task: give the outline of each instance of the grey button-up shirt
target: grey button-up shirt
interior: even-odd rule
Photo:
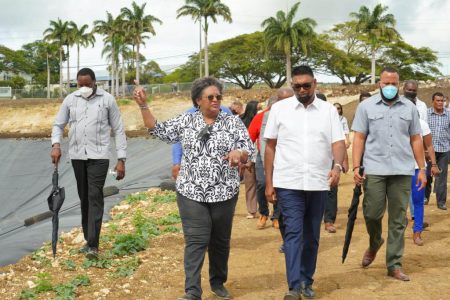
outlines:
[[[96,95],[87,100],[82,98],[79,91],[72,93],[65,98],[56,117],[52,130],[52,144],[61,143],[65,126],[69,122],[69,157],[72,159],[79,159],[83,160],[92,159],[109,159],[110,149],[111,132],[115,137],[117,158],[126,158],[126,150],[127,146],[126,137],[119,109],[113,96],[102,89],[97,88]]]
[[[421,129],[417,110],[413,103],[402,96],[394,103],[390,106],[383,102],[381,96],[377,94],[359,104],[352,126],[352,130],[366,135],[366,139],[364,157],[365,174],[386,176],[391,175],[414,175],[415,164],[415,160],[410,142],[410,137],[421,133]]]

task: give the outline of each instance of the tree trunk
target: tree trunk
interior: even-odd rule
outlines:
[[[200,26],[199,35],[199,47],[200,45],[199,52],[199,78],[202,78],[202,32],[201,19],[199,19],[199,28]]]
[[[50,99],[50,72],[49,59],[49,55],[47,52],[47,99]]]
[[[120,94],[119,93],[120,83],[119,78],[120,80],[120,63],[117,59],[116,66],[116,94],[118,98]]]
[[[292,83],[291,82],[291,53],[289,49],[286,54],[286,79],[288,84]]]
[[[80,48],[78,43],[77,46],[77,74],[79,70],[80,60]]]
[[[126,95],[126,90],[125,73],[125,60],[123,52],[122,54],[122,96],[125,97]]]
[[[139,42],[136,46],[136,79],[139,85],[140,83],[140,73],[139,75],[140,69],[140,63],[139,59],[140,53],[139,54],[140,47]]]
[[[371,66],[371,84],[375,84],[376,79],[375,78],[375,71],[376,73],[375,66],[376,61],[375,54],[375,49],[372,49]]]
[[[70,94],[70,62],[69,62],[70,60],[69,45],[67,45],[67,94]]]
[[[111,59],[111,89],[110,91],[113,96],[115,95],[115,61],[114,56],[115,58],[115,53],[114,48],[112,48]]]
[[[63,81],[62,77],[63,71],[62,52],[63,51],[62,46],[61,46],[59,50],[59,66],[60,70],[59,77],[59,82],[60,96],[62,99],[63,95]]]
[[[204,32],[205,38],[205,48],[204,46],[205,52],[205,77],[208,77],[209,75],[209,70],[208,53],[208,28],[207,19],[205,18],[205,28]]]

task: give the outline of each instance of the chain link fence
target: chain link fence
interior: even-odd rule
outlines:
[[[192,86],[192,82],[188,83],[164,84],[153,84],[143,85],[146,90],[148,94],[154,95],[159,94],[175,93],[190,92]],[[31,88],[17,89],[12,89],[11,94],[13,99],[47,98],[47,89],[45,88],[29,87]],[[135,85],[129,85],[125,86],[124,92],[121,84],[118,89],[116,87],[115,89],[119,94],[118,98],[123,97],[131,97]],[[53,88],[50,92],[50,98],[60,98],[60,93],[59,86]],[[231,83],[224,83],[224,90],[242,89],[238,85]],[[98,86],[103,89],[111,93],[111,86],[99,83]],[[68,92],[66,88],[63,88],[63,96],[64,96],[76,90],[78,88],[70,88]],[[0,100],[5,99],[10,101],[11,98],[1,98],[0,96]]]

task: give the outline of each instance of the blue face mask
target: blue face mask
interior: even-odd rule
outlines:
[[[381,91],[385,99],[385,100],[390,101],[394,100],[396,98],[398,91],[397,87],[393,85],[387,85],[381,89]]]

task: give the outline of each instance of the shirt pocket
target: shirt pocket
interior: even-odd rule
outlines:
[[[381,113],[374,113],[368,115],[369,123],[369,133],[375,133],[375,134],[386,129],[385,126],[385,122],[384,115]]]
[[[412,121],[412,117],[411,114],[404,113],[400,113],[396,119],[397,123],[397,130],[402,134],[409,135],[409,128]]]

